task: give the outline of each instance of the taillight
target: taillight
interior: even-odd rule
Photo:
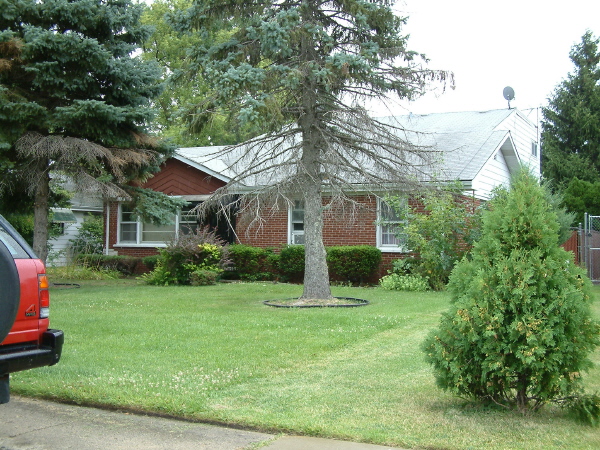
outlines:
[[[46,274],[38,274],[38,289],[40,304],[40,317],[41,319],[49,317],[49,290],[48,292],[49,284]]]

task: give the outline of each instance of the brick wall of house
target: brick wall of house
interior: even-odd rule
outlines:
[[[337,205],[328,205],[330,198],[323,198],[323,204],[326,208],[324,212],[324,220],[323,237],[325,246],[352,245],[376,245],[376,236],[377,206],[375,197],[364,196],[355,198],[356,204],[352,207]],[[254,212],[247,212],[237,219],[236,232],[240,243],[258,247],[280,247],[288,243],[288,208],[280,207],[276,209],[268,209],[262,212],[260,220],[254,220]]]
[[[161,166],[161,170],[146,182],[142,187],[147,188],[170,195],[207,195],[212,193],[217,189],[225,185],[223,181],[210,176],[187,164],[175,159],[169,159]]]
[[[226,183],[201,172],[197,169],[175,159],[170,159],[161,166],[161,170],[141,186],[170,195],[208,195]],[[138,257],[152,256],[158,254],[158,250],[154,247],[130,246],[117,245],[118,229],[118,202],[112,201],[105,204],[104,216],[109,218],[109,238],[108,247],[110,251],[115,252],[119,255]],[[144,271],[145,266],[140,266],[138,271]],[[104,232],[104,242],[106,242],[106,226]]]
[[[323,205],[327,207],[324,212],[323,240],[326,247],[349,245],[368,245],[375,246],[377,238],[377,201],[375,197],[366,195],[352,199],[356,202],[352,205],[344,205],[338,204],[328,205],[330,198],[323,198]],[[252,221],[253,215],[248,213],[238,218],[236,232],[240,243],[257,247],[278,249],[288,243],[288,211],[283,207],[276,210],[267,210],[263,212],[261,221]],[[382,256],[382,262],[376,276],[372,281],[376,281],[392,267],[392,261],[406,256],[406,254],[385,252]]]
[[[133,246],[129,247],[123,246],[117,246],[118,228],[117,229],[118,219],[118,202],[113,201],[105,204],[105,217],[109,216],[109,222],[110,226],[108,248],[120,255],[138,257],[144,257],[158,254],[158,250],[154,247],[143,247]],[[104,242],[106,242],[106,227],[104,233]],[[107,216],[107,209],[109,213]]]

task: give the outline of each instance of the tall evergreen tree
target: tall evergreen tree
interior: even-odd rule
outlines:
[[[431,152],[411,146],[400,138],[393,123],[383,123],[370,118],[360,101],[368,99],[386,99],[388,95],[411,99],[422,93],[430,80],[444,80],[449,74],[424,69],[422,56],[407,49],[407,38],[399,33],[406,20],[395,15],[389,0],[289,0],[277,1],[195,0],[191,8],[173,16],[173,21],[181,32],[199,32],[204,44],[191,50],[191,65],[208,85],[210,94],[199,108],[207,115],[225,110],[243,127],[252,127],[264,135],[244,144],[243,150],[230,157],[239,175],[228,186],[263,185],[241,199],[243,208],[252,208],[259,223],[261,196],[270,196],[270,204],[292,205],[295,200],[303,201],[306,268],[303,297],[326,299],[331,296],[322,234],[323,224],[323,193],[334,202],[347,198],[348,192],[383,189],[391,186],[405,187],[423,175],[423,166],[431,163]],[[225,36],[222,30],[232,30]]]
[[[35,198],[34,248],[41,258],[46,257],[49,183],[50,173],[66,173],[83,188],[106,192],[119,192],[117,186],[156,168],[164,149],[157,148],[157,142],[145,133],[151,114],[150,101],[160,93],[160,70],[155,63],[143,60],[133,54],[149,36],[149,29],[139,23],[144,6],[127,0],[0,0],[0,152],[3,189],[10,189],[9,182],[26,182]]]
[[[570,56],[575,68],[558,86],[551,97],[547,108],[543,108],[542,137],[542,172],[545,178],[552,181],[558,188],[566,188],[574,178],[591,183],[600,181],[600,53],[598,46],[600,41],[588,30],[582,37],[581,42],[573,46]]]

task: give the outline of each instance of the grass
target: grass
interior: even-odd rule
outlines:
[[[268,431],[312,435],[410,448],[451,449],[495,449],[600,448],[600,430],[579,424],[564,411],[551,406],[527,417],[511,411],[483,408],[439,390],[419,348],[428,330],[437,325],[440,313],[449,306],[445,293],[401,293],[372,288],[334,288],[334,296],[369,299],[371,305],[355,308],[320,308],[294,309],[266,307],[261,301],[300,296],[301,286],[265,283],[223,285],[199,287],[158,287],[142,285],[133,280],[81,281],[81,289],[52,289],[51,326],[65,330],[66,341],[62,360],[57,366],[13,374],[11,384],[12,392],[84,404],[101,405],[161,413],[196,420],[232,424]],[[587,391],[600,391],[600,368],[596,367],[585,376]],[[600,317],[600,300],[594,303],[596,317]],[[600,366],[600,350],[592,358]]]

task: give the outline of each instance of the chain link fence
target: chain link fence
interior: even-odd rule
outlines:
[[[583,237],[583,260],[587,269],[589,278],[595,283],[600,283],[600,216],[593,216],[586,213],[584,222]]]

